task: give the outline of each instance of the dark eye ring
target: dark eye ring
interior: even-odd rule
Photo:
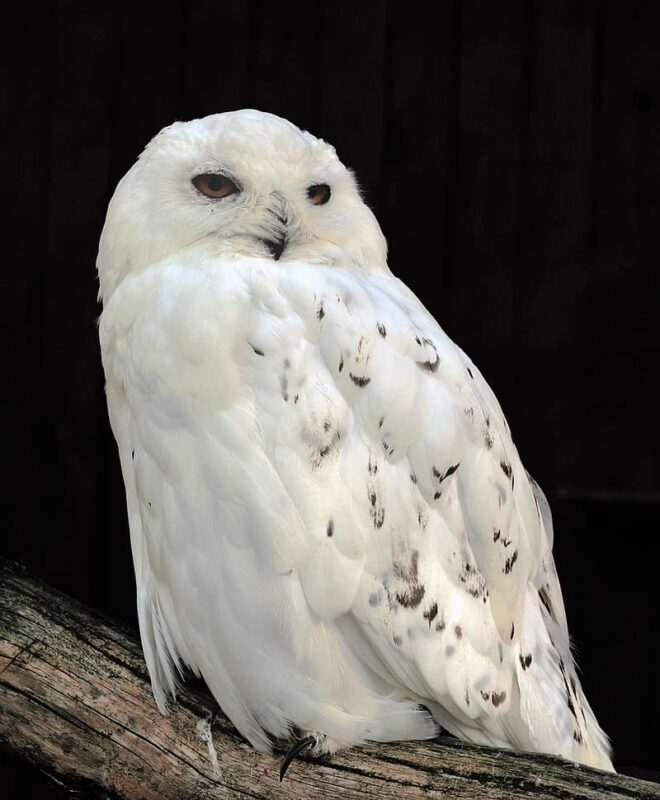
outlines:
[[[221,199],[240,191],[237,185],[225,175],[216,173],[206,173],[195,176],[192,180],[192,183],[199,192],[212,199]]]
[[[331,199],[331,189],[329,185],[324,183],[311,185],[307,189],[307,196],[311,203],[315,205],[324,205]]]

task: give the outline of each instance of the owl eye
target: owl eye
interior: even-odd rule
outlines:
[[[322,184],[315,184],[308,187],[307,192],[307,196],[311,203],[315,205],[322,205],[327,203],[331,197],[331,187],[323,182]]]
[[[196,176],[191,180],[196,189],[204,195],[213,199],[220,199],[239,192],[240,191],[236,184],[225,175],[214,173],[204,173]]]

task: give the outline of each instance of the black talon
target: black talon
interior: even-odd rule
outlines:
[[[291,763],[300,752],[307,748],[316,744],[316,739],[314,736],[310,735],[294,743],[286,754],[280,768],[280,781],[281,783]]]

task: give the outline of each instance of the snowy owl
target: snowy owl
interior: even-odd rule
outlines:
[[[110,420],[118,445],[127,499],[142,644],[157,704],[163,712],[185,667],[202,676],[223,711],[254,748],[268,752],[277,741],[292,744],[285,764],[304,747],[319,755],[362,742],[432,738],[442,729],[475,743],[550,753],[610,771],[609,745],[581,689],[571,651],[562,596],[552,557],[553,526],[547,500],[521,462],[499,403],[477,368],[387,265],[385,239],[354,178],[330,145],[277,116],[248,109],[170,125],[155,137],[119,184],[109,206],[97,262],[103,308],[99,326]]]

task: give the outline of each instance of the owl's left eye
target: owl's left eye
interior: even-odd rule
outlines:
[[[329,185],[324,183],[311,185],[307,189],[307,196],[311,203],[315,205],[322,205],[328,202],[331,196],[331,189]]]
[[[220,199],[239,192],[240,190],[236,184],[225,175],[214,173],[204,173],[196,176],[191,180],[196,189],[204,195],[213,199]]]

